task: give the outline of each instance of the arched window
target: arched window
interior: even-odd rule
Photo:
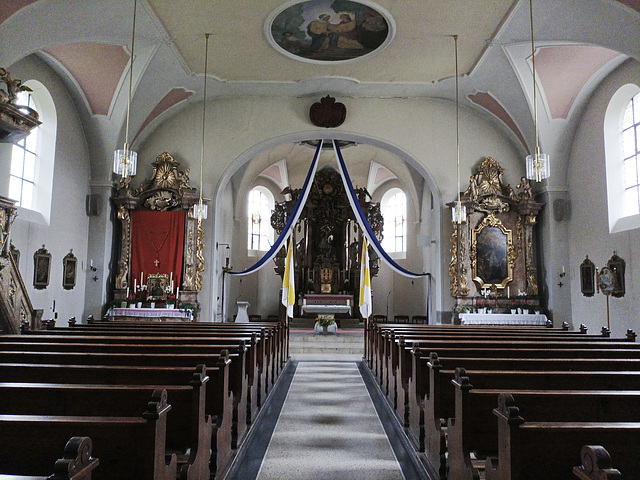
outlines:
[[[37,127],[32,130],[28,136],[13,146],[11,162],[11,166],[9,186],[9,197],[17,201],[16,206],[22,207],[28,209],[32,209],[36,168],[36,162],[38,154],[38,143],[41,127]],[[22,91],[18,95],[17,105],[31,107],[33,110],[40,111],[35,103],[32,95],[26,91]]]
[[[381,200],[381,211],[384,221],[382,246],[387,253],[395,253],[406,252],[407,223],[406,220],[407,213],[406,200],[406,194],[398,188],[392,188],[384,194]]]
[[[640,154],[640,94],[636,94],[628,104],[623,116],[622,135],[622,144],[625,184],[623,215],[626,216],[640,214],[640,176],[639,172]]]
[[[258,186],[252,189],[249,195],[248,204],[248,251],[267,251],[273,243],[274,232],[270,220],[274,204],[274,197],[266,187]]]
[[[12,147],[8,192],[8,197],[19,202],[18,206],[25,210],[20,214],[23,219],[30,221],[49,223],[50,219],[52,198],[57,129],[57,115],[52,96],[43,84],[34,80],[28,80],[24,84],[30,88],[33,92],[20,92],[17,103],[33,108],[38,112],[41,125],[33,130],[28,137]]]
[[[620,88],[612,97],[607,108],[604,121],[604,131],[609,221],[609,229],[611,233],[640,228],[640,86],[628,84]]]

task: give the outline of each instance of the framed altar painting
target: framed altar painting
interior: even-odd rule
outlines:
[[[73,255],[72,250],[63,258],[63,288],[68,290],[75,288],[76,282],[77,258]]]
[[[147,277],[147,288],[148,296],[152,298],[154,301],[161,300],[166,300],[167,296],[167,288],[170,284],[170,278],[168,274],[149,274]]]
[[[43,245],[41,249],[37,250],[34,255],[34,275],[33,284],[35,289],[46,289],[49,283],[51,260],[51,255]]]
[[[505,228],[501,221],[491,214],[472,231],[472,240],[471,251],[473,280],[479,284],[480,288],[488,287],[493,288],[504,288],[513,278],[513,265],[510,259],[510,250],[513,250],[513,242],[511,230]]]

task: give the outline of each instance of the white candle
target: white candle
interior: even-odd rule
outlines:
[[[170,282],[171,286],[173,287],[173,272],[171,272],[170,275]],[[174,289],[172,287],[172,290]]]
[[[128,299],[129,295],[129,287],[127,287],[126,290],[126,296]]]
[[[137,279],[134,279],[134,292],[137,292]]]
[[[177,287],[176,292],[176,305],[179,299],[179,287]]]
[[[90,267],[93,268],[93,259],[91,259],[90,262]]]
[[[565,271],[565,267],[566,266],[562,265],[562,272],[564,275]]]
[[[510,288],[511,287],[507,286],[507,298],[510,298]]]
[[[140,282],[142,286],[144,283],[143,277],[143,273],[141,270],[141,280]]]

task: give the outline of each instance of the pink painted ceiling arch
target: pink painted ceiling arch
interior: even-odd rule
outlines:
[[[2,0],[0,3],[0,24],[10,17],[16,12],[24,7],[36,2],[38,0]]]
[[[83,92],[93,114],[98,115],[108,115],[117,88],[130,60],[130,56],[123,46],[119,45],[88,42],[82,42],[51,47],[44,50],[61,64],[74,78]]]
[[[152,110],[140,127],[131,143],[133,143],[147,126],[157,117],[170,108],[184,101],[193,95],[194,92],[181,88],[174,88],[168,92]]]
[[[590,78],[607,63],[621,54],[603,47],[588,45],[560,45],[556,46],[541,47],[536,54],[536,70],[540,83],[543,87],[546,100],[552,119],[567,119],[578,95],[586,85]]]
[[[469,100],[486,110],[496,117],[510,129],[520,141],[526,151],[529,152],[527,144],[522,133],[510,115],[506,110],[491,93],[485,92],[476,92],[478,93],[468,95]]]

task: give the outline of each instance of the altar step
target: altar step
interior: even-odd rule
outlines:
[[[329,334],[327,335],[317,334],[312,330],[306,331],[290,331],[290,355],[293,360],[329,360],[360,361],[364,353],[364,336],[363,332],[358,330],[346,331],[341,330],[336,334]]]
[[[293,318],[290,322],[290,329],[306,329],[313,330],[315,323],[315,318]],[[340,329],[362,329],[364,324],[360,322],[358,318],[338,318],[337,322]]]

